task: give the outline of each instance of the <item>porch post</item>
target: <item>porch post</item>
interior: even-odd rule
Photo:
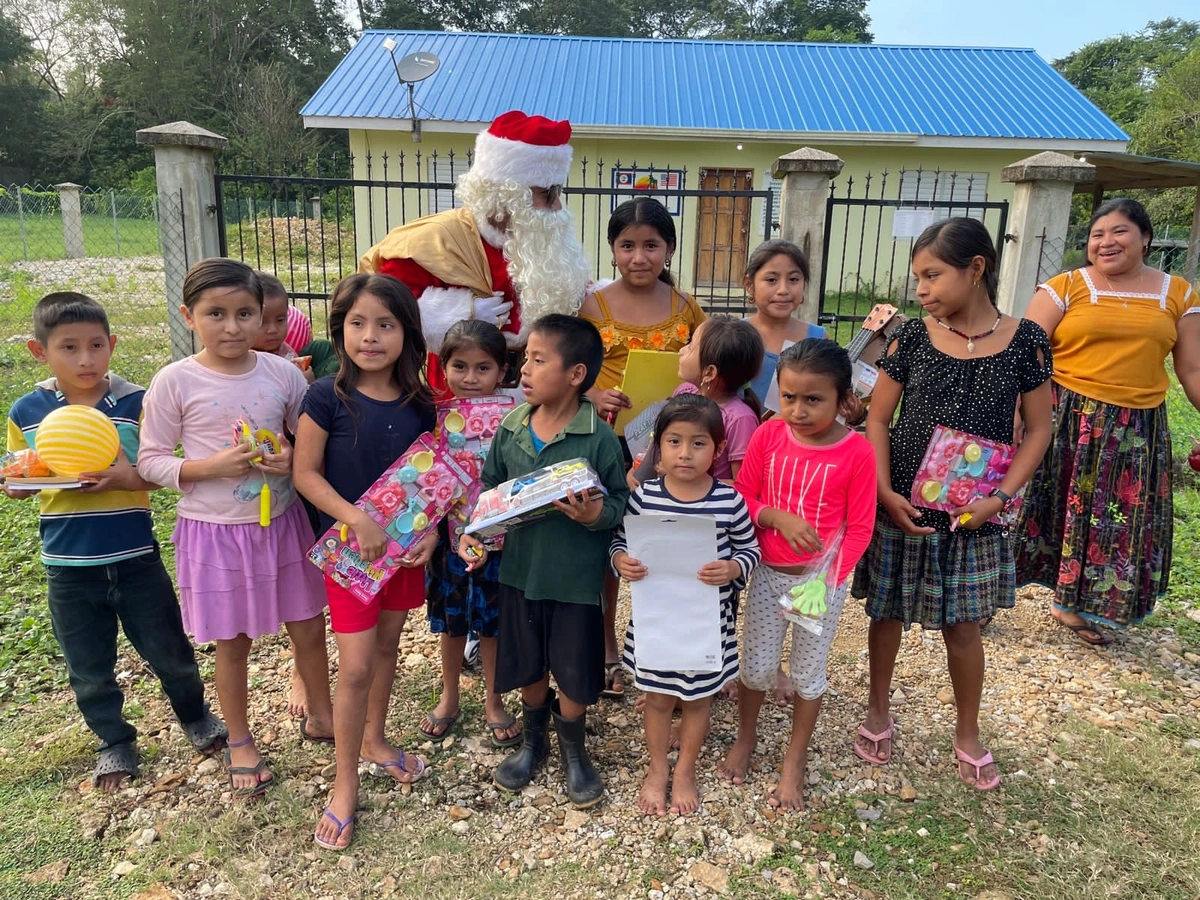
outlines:
[[[1001,311],[1021,318],[1039,282],[1058,273],[1065,249],[1071,204],[1075,183],[1094,181],[1095,166],[1062,154],[1048,151],[1027,158],[1002,169],[1002,181],[1016,184],[1008,222],[1008,232],[1001,237],[1005,242],[999,273],[998,305]]]
[[[159,233],[163,253],[166,297],[173,360],[195,353],[193,337],[180,312],[183,300],[182,285],[189,266],[203,259],[218,256],[220,252],[214,173],[214,153],[229,146],[226,138],[189,123],[181,121],[136,131],[136,142],[153,147],[155,156]]]
[[[824,236],[830,183],[842,170],[844,162],[836,155],[806,146],[779,157],[772,168],[773,176],[782,180],[779,237],[796,244],[803,250],[809,262],[810,274],[805,293],[805,301],[797,312],[798,316],[816,324],[819,311],[819,295],[824,259]]]

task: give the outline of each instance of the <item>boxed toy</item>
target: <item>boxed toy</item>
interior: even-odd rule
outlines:
[[[473,480],[434,439],[431,434],[423,434],[355,503],[388,533],[389,541],[384,556],[377,560],[363,560],[356,542],[346,526],[336,522],[317,542],[309,552],[309,561],[323,570],[329,577],[365,603],[370,601],[400,565],[400,561],[423,538],[436,528],[438,523],[451,507],[463,497]]]
[[[470,514],[478,498],[480,487],[479,481],[488,451],[504,417],[515,405],[515,399],[504,394],[484,397],[456,398],[439,402],[437,414],[437,435],[439,444],[473,480],[462,498],[447,514],[452,551],[457,552],[459,540],[470,520]],[[499,541],[492,548],[498,549]]]
[[[555,465],[537,469],[522,477],[505,482],[495,488],[481,493],[475,507],[465,533],[484,541],[493,539],[521,526],[538,520],[555,511],[553,500],[565,500],[570,491],[593,498],[607,493],[596,473],[583,458],[575,458]]]
[[[935,429],[912,487],[910,501],[914,506],[948,512],[968,505],[976,499],[986,496],[1003,481],[1015,454],[1015,447],[939,425]],[[1005,525],[1012,524],[1021,505],[1022,489],[1007,507],[990,521]]]

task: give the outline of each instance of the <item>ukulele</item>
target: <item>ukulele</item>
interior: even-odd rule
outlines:
[[[860,330],[847,347],[847,352],[853,365],[853,388],[856,395],[865,402],[869,400],[878,374],[877,368],[878,362],[883,356],[894,332],[905,319],[893,305],[877,304],[865,319]]]

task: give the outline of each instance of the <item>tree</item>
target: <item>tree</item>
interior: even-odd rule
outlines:
[[[1122,35],[1093,42],[1053,63],[1059,72],[1115,121],[1127,130],[1132,127],[1145,108],[1149,92],[1158,78],[1189,52],[1200,35],[1200,22],[1170,18],[1151,23],[1135,35]]]
[[[36,143],[29,140],[29,135],[37,132],[41,121],[42,91],[33,82],[26,64],[33,56],[32,44],[15,23],[6,17],[0,17],[0,163],[19,166],[31,165],[36,159]]]
[[[1132,147],[1136,153],[1182,160],[1200,161],[1200,41],[1196,41],[1193,50],[1160,75],[1146,98],[1144,112],[1132,127]],[[1181,188],[1152,193],[1145,201],[1154,221],[1163,224],[1176,224],[1186,226],[1190,223],[1192,206],[1196,201],[1196,188]]]

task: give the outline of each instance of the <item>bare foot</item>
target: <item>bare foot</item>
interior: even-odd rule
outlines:
[[[670,773],[669,768],[665,763],[661,767],[651,763],[644,777],[642,786],[637,801],[638,808],[645,814],[659,816],[664,815],[667,810],[667,785]]]
[[[117,791],[130,784],[132,779],[129,773],[125,772],[115,772],[100,776],[95,786],[97,790],[106,793],[112,793]]]
[[[353,818],[357,804],[357,797],[350,793],[348,797],[341,797],[335,789],[333,798],[318,821],[314,834],[319,844],[329,847],[335,847],[339,850],[346,849],[351,843],[354,827]]]
[[[288,712],[294,718],[304,717],[308,713],[305,687],[296,670],[293,668],[291,675],[290,691],[288,701]]]
[[[775,682],[773,690],[776,702],[780,707],[787,708],[792,704],[795,696],[795,692],[788,676],[781,667],[776,672]]]
[[[744,741],[740,735],[723,761],[719,764],[718,769],[721,774],[735,785],[743,784],[747,775],[750,759],[756,744],[756,738]]]
[[[738,681],[735,679],[726,683],[721,689],[719,693],[719,698],[729,701],[736,702],[738,698]]]
[[[694,767],[677,765],[674,772],[672,787],[670,813],[681,815],[688,815],[696,811],[700,806],[696,780],[696,775]]]
[[[680,749],[680,731],[681,723],[677,722],[673,722],[671,727],[669,739],[669,750],[676,750]],[[702,741],[706,740],[711,732],[711,721],[707,724]]]
[[[773,807],[789,810],[804,810],[803,786],[806,770],[806,752],[798,755],[787,752],[784,757],[779,783],[768,799],[768,803]]]

